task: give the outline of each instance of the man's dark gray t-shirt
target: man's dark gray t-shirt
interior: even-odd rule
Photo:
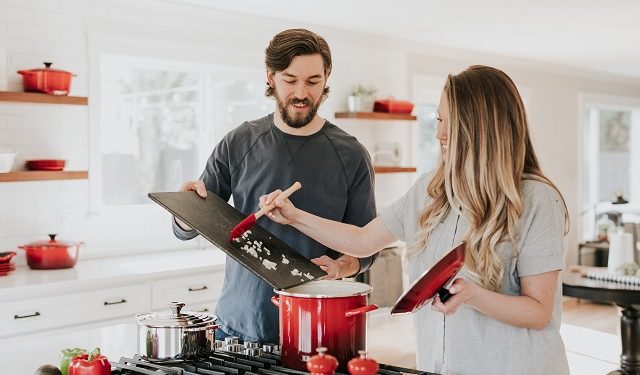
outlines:
[[[296,207],[325,218],[363,226],[376,216],[374,197],[374,176],[369,155],[364,147],[354,137],[327,121],[319,131],[309,136],[297,136],[284,133],[273,124],[273,113],[263,118],[244,123],[226,135],[213,151],[201,177],[208,190],[227,200],[232,196],[235,207],[245,215],[258,211],[259,196],[277,189],[285,189],[298,180],[303,186],[289,198]],[[223,332],[249,340],[264,342],[279,342],[278,309],[269,301],[275,293],[269,285],[228,256],[226,260],[224,285],[215,311]],[[263,227],[308,258],[315,258],[326,254],[335,259],[340,255],[301,233],[293,227],[277,224],[264,217],[257,221]],[[174,222],[173,229],[177,237],[184,240],[194,238],[197,234],[193,231],[184,231]],[[360,271],[368,270],[375,257],[360,259]]]

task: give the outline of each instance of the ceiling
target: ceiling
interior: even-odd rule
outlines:
[[[264,17],[287,20],[300,24],[322,25],[341,29],[386,36],[451,49],[478,52],[621,76],[640,78],[640,0],[523,0],[519,1],[487,0],[478,1],[388,0],[297,0],[173,0],[178,2]]]

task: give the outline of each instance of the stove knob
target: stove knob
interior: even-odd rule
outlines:
[[[260,347],[258,342],[256,341],[246,341],[245,343],[245,347],[248,348],[258,348]]]
[[[233,353],[241,353],[245,350],[244,345],[240,344],[231,344],[225,346],[225,351]]]
[[[228,336],[224,338],[225,345],[239,344],[239,338],[234,336]]]
[[[216,350],[216,351],[224,349],[225,343],[223,340],[215,340],[214,346],[214,350]]]
[[[277,344],[270,343],[266,343],[262,345],[262,351],[266,353],[271,353],[275,352],[279,350],[279,348]]]
[[[260,356],[262,352],[263,351],[259,348],[246,348],[244,354],[251,356]]]

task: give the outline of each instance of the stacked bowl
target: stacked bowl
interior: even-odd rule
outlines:
[[[12,258],[16,255],[16,252],[10,251],[6,252],[0,252],[0,276],[6,276],[15,269],[15,264],[11,262]]]

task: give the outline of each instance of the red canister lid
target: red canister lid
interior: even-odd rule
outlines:
[[[367,357],[366,351],[362,350],[358,350],[359,357],[351,359],[348,363],[348,370],[351,375],[374,375],[378,373],[379,367],[378,363],[374,360]]]
[[[315,350],[319,353],[311,357],[307,362],[307,368],[311,374],[320,375],[330,375],[334,374],[336,369],[338,366],[338,362],[336,358],[326,353],[327,349],[326,347],[320,347]]]

